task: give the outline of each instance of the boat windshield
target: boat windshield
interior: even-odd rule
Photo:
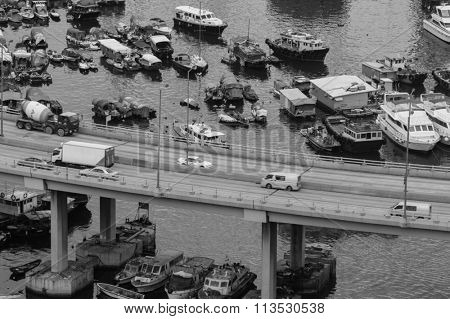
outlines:
[[[188,278],[176,275],[172,275],[168,285],[168,288],[172,290],[186,290],[193,287],[194,285],[194,281],[192,277]]]
[[[162,266],[153,266],[152,273],[153,274],[154,274],[158,275],[160,271],[161,267]]]
[[[138,267],[133,265],[134,266],[130,265],[126,265],[125,270],[125,271],[129,272],[134,273],[138,271]]]
[[[450,10],[446,9],[441,9],[439,10],[441,14],[440,13],[441,17],[450,17]]]

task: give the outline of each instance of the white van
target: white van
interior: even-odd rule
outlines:
[[[260,186],[270,189],[272,188],[283,189],[290,191],[298,190],[302,187],[300,182],[301,178],[301,174],[291,173],[276,172],[272,172],[262,178]]]
[[[432,204],[424,202],[419,202],[407,201],[406,206],[406,216],[415,218],[420,219],[431,219]],[[404,217],[404,201],[401,201],[391,207],[390,212],[390,216],[395,216]]]

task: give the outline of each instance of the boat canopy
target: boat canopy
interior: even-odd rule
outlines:
[[[162,61],[158,58],[155,56],[151,54],[144,54],[143,56],[142,54],[141,60],[147,61],[150,65],[153,64],[157,63],[161,63]]]
[[[122,44],[116,40],[114,39],[102,39],[98,41],[102,44],[100,45],[111,50],[115,52],[119,52],[119,53],[124,55],[131,54],[132,52],[132,50],[128,47]]]
[[[66,34],[68,36],[70,36],[80,41],[85,39],[86,35],[87,34],[83,31],[78,29],[72,28],[68,28]]]
[[[49,59],[45,51],[43,50],[37,50],[33,53],[32,54],[31,60],[32,66],[38,67],[39,66],[41,66],[48,65],[49,61]]]
[[[25,49],[16,49],[13,53],[13,57],[16,59],[27,59],[27,60],[31,59],[31,53],[26,51]]]
[[[170,43],[170,41],[166,36],[162,35],[154,35],[156,36],[151,36],[150,38],[152,42],[156,44],[163,43]]]
[[[50,101],[50,97],[41,91],[39,88],[35,87],[31,87],[27,89],[25,98],[28,100],[35,101]]]
[[[232,75],[224,76],[226,75],[222,76],[221,81],[220,81],[224,89],[237,88],[243,89],[243,85],[237,81],[237,79]]]
[[[151,49],[151,46],[147,43],[145,41],[139,40],[135,42],[134,43],[134,47],[135,45],[138,49],[142,50]]]
[[[80,58],[81,55],[80,54],[78,51],[72,48],[66,48],[62,50],[62,55],[74,58]]]

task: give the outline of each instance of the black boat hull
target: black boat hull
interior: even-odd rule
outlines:
[[[433,70],[432,73],[433,77],[439,86],[448,91],[450,91],[450,69],[446,70],[441,70],[437,69],[439,70]],[[448,77],[446,78],[444,78],[443,72],[447,73]]]
[[[74,20],[93,20],[97,19],[100,14],[100,11],[82,12],[72,10],[72,11],[67,12],[69,13],[67,14],[72,16]]]
[[[424,82],[428,75],[427,73],[406,73],[404,74],[399,74],[397,75],[399,82],[405,84],[414,86],[418,86],[423,85]]]
[[[302,52],[292,50],[278,45],[274,42],[269,39],[266,39],[266,43],[273,52],[273,56],[274,55],[281,59],[287,60],[300,61],[310,61],[323,62],[330,48],[325,48],[318,50],[304,51],[300,51]]]
[[[200,32],[200,33],[212,36],[221,37],[222,33],[227,27],[228,26],[225,22],[224,24],[219,26],[211,25],[201,25],[187,22],[183,20],[177,18],[173,18],[174,22],[174,27],[177,28],[184,29],[193,32]]]

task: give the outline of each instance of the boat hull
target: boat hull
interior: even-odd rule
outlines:
[[[399,73],[397,76],[400,83],[416,86],[423,85],[424,82],[428,75],[427,73]]]
[[[440,87],[441,87],[446,90],[450,90],[450,69],[446,70],[441,70],[437,69],[439,70],[433,70],[432,73],[433,77]],[[449,76],[446,80],[446,78],[444,78],[443,72],[447,72]]]
[[[76,20],[92,20],[97,19],[100,14],[100,11],[96,10],[94,10],[87,12],[80,11],[74,10],[72,10],[68,12],[68,15],[70,15]]]
[[[191,32],[200,32],[207,35],[212,36],[221,37],[222,33],[227,27],[228,25],[225,23],[221,25],[202,25],[185,21],[177,18],[173,18],[174,22],[174,27],[177,28],[184,29]]]
[[[175,291],[169,292],[167,289],[167,287],[165,290],[167,294],[169,299],[189,299],[194,298],[197,296],[198,292],[201,288],[202,287],[198,287],[196,288],[189,289],[187,290],[179,291]]]
[[[119,287],[113,286],[108,284],[98,283],[97,286],[99,292],[111,298],[116,299],[143,299],[144,295],[135,292]]]
[[[330,48],[324,48],[319,50],[303,51],[297,51],[278,45],[273,41],[269,39],[266,39],[266,43],[273,52],[273,56],[274,55],[281,59],[297,61],[310,61],[323,62]]]
[[[425,20],[424,19],[423,24],[424,29],[430,33],[443,41],[447,43],[450,43],[450,33],[443,30],[434,26],[432,23],[427,20]]]
[[[208,65],[207,65],[204,67],[197,67],[194,71],[189,72],[189,71],[189,70],[193,70],[188,66],[180,63],[175,62],[177,61],[172,61],[172,67],[179,73],[183,75],[187,76],[188,72],[190,77],[191,77],[195,78],[197,73],[204,74],[206,73],[208,69]]]
[[[140,293],[145,293],[154,291],[160,288],[165,285],[165,284],[169,278],[167,276],[164,278],[158,278],[158,280],[155,280],[150,283],[146,283],[142,284],[136,283],[133,281],[131,282],[134,288]]]
[[[386,120],[379,116],[377,120],[378,123],[382,129],[384,134],[392,141],[399,146],[406,149],[406,140],[401,137],[399,133],[395,134],[390,128],[389,124]],[[408,146],[409,150],[413,151],[422,152],[428,152],[432,150],[438,141],[437,139],[435,143],[424,143],[412,142],[410,141]]]
[[[319,141],[308,135],[306,135],[306,138],[311,147],[313,147],[315,150],[325,152],[330,152],[330,153],[334,152],[338,152],[340,148],[340,145],[330,145],[322,143]]]

